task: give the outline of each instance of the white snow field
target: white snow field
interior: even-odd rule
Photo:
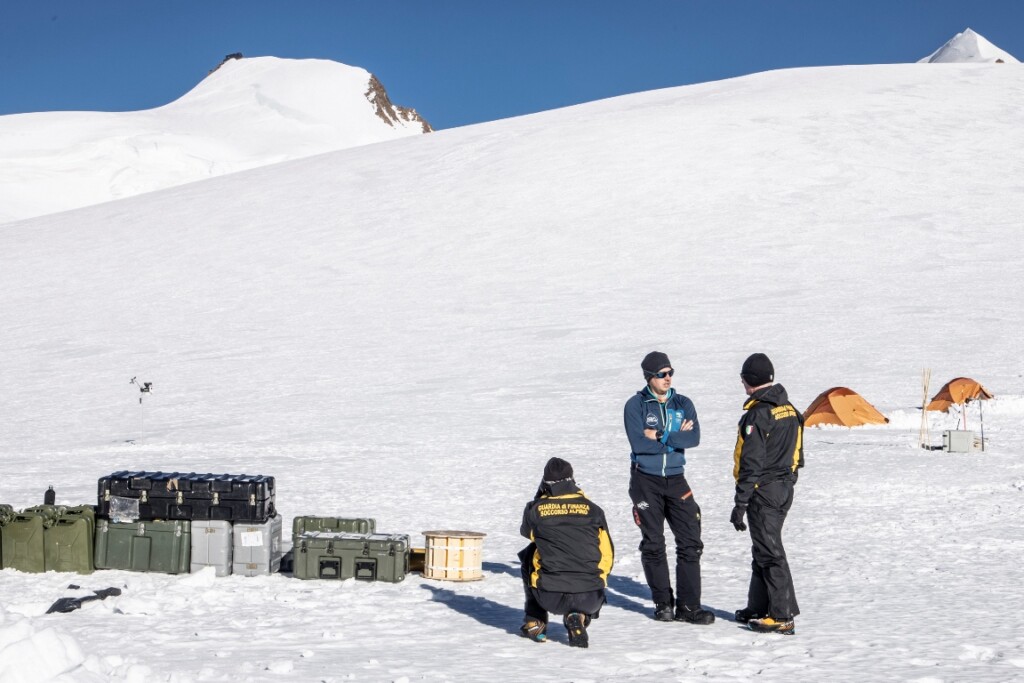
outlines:
[[[423,123],[370,88],[372,75],[363,69],[325,60],[258,57],[228,60],[177,101],[155,109],[129,112],[46,112],[1,116],[0,126],[0,222],[28,218],[125,197],[286,160],[424,133]],[[387,120],[376,113],[379,104]]]
[[[957,63],[797,69],[651,92],[292,161],[0,227],[1,500],[20,508],[39,503],[51,483],[61,504],[93,502],[98,477],[121,469],[274,474],[286,530],[299,514],[374,516],[381,531],[412,533],[441,528],[485,531],[482,582],[454,583],[411,577],[399,584],[98,571],[91,575],[0,571],[0,681],[690,681],[1007,681],[1024,679],[1024,625],[1017,617],[1024,551],[1024,342],[1024,184],[1024,71],[1017,64]],[[738,368],[752,351],[766,351],[799,409],[835,384],[852,387],[892,419],[884,427],[807,430],[807,459],[785,535],[802,611],[793,637],[752,634],[730,620],[746,598],[750,539],[731,528],[733,442],[743,402]],[[667,352],[702,418],[703,443],[687,453],[687,474],[703,510],[703,603],[719,617],[708,627],[653,622],[631,517],[622,405],[643,383],[639,360],[652,348]],[[583,488],[607,513],[617,550],[607,606],[592,627],[589,650],[570,648],[558,623],[546,645],[516,637],[523,603],[516,556],[521,511],[552,454],[569,459]],[[997,396],[984,405],[986,453],[952,454],[918,448],[922,368],[933,369],[932,393],[956,375],[974,376]],[[43,615],[71,583],[85,591],[117,585],[124,593],[69,614]],[[958,423],[955,416],[930,414],[932,442]],[[154,384],[141,406],[132,377]],[[967,412],[968,428],[981,427],[976,405]]]

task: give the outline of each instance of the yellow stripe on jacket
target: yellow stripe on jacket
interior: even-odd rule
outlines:
[[[610,537],[606,529],[599,527],[598,534],[600,554],[600,558],[598,565],[603,582],[607,587],[607,577],[612,567],[614,560],[614,555]]]

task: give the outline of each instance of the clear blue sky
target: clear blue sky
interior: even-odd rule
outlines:
[[[227,53],[298,58],[325,58],[364,68],[378,75],[395,103],[415,108],[438,129],[525,114],[628,93],[707,81],[785,67],[910,62],[926,56],[968,26],[1019,59],[1024,59],[1024,0],[528,0],[434,0],[0,0],[0,114],[57,110],[137,110],[166,104],[193,88]]]

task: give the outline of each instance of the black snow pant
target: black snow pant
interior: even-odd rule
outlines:
[[[655,604],[663,603],[694,607],[700,606],[701,592],[700,558],[703,551],[700,510],[684,475],[661,477],[640,472],[634,468],[630,479],[629,492],[633,505],[634,520],[641,530],[642,540],[639,546],[643,568]],[[674,598],[669,572],[664,526],[666,519],[674,537],[676,554],[675,570],[677,594]]]
[[[748,522],[752,543],[752,572],[747,601],[747,608],[754,613],[784,620],[798,615],[799,611],[789,565],[782,541],[782,531],[784,523],[793,501],[795,481],[783,479],[759,485],[752,495],[748,507]]]
[[[606,601],[605,590],[597,590],[578,593],[569,593],[541,590],[530,585],[530,577],[533,565],[533,556],[537,546],[531,542],[519,555],[521,562],[521,571],[525,593],[525,604],[524,611],[527,619],[535,619],[548,624],[549,613],[565,615],[576,611],[587,616],[586,623],[592,618],[598,618],[600,610]]]

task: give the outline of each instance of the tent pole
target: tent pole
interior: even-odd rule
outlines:
[[[919,444],[921,448],[930,449],[930,437],[928,433],[928,423],[926,406],[927,406],[930,381],[931,370],[927,368],[923,370],[922,378],[923,388],[922,413],[922,419],[919,437]]]

